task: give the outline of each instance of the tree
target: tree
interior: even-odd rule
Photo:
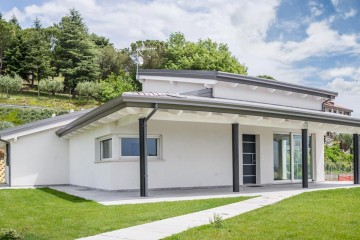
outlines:
[[[25,59],[28,53],[28,47],[23,34],[24,33],[19,30],[15,31],[15,36],[12,40],[6,51],[5,49],[4,56],[4,60],[3,60],[5,68],[5,73],[12,76],[18,75],[24,79],[27,79],[27,73],[26,68]]]
[[[170,37],[167,43],[168,45],[165,51],[166,61],[162,68],[171,69],[179,69],[202,70],[214,70],[234,73],[247,75],[247,68],[236,59],[231,53],[227,45],[222,43],[218,44],[210,39],[200,40],[196,43],[187,41],[182,33],[175,33],[170,35]]]
[[[118,75],[118,76],[111,74],[108,78],[100,82],[100,84],[99,99],[104,102],[112,99],[119,96],[124,92],[133,91],[137,90],[137,86],[133,84],[133,83],[129,75],[127,74]]]
[[[51,58],[51,44],[49,40],[46,36],[42,28],[40,20],[37,17],[34,22],[33,28],[27,30],[27,42],[28,52],[24,59],[24,65],[23,67],[27,74],[31,76],[31,86],[35,85],[34,84],[34,80],[40,80],[52,75]]]
[[[51,95],[55,96],[56,93],[62,91],[64,87],[63,83],[59,81],[49,79],[45,79],[39,83],[39,89],[44,91],[48,92],[50,98]]]
[[[0,19],[0,75],[2,74],[3,70],[3,60],[5,51],[9,48],[15,34],[11,25],[1,18]]]
[[[256,77],[270,80],[277,80],[271,76],[267,75],[259,75]]]
[[[352,135],[348,134],[341,134],[343,133],[336,135],[334,138],[335,141],[339,142],[340,148],[341,149],[344,151],[347,151],[352,147],[353,141]]]
[[[113,46],[113,45],[108,38],[101,36],[98,35],[94,33],[93,32],[90,36],[91,39],[95,44],[98,48],[103,48],[109,46]]]
[[[63,17],[59,25],[59,36],[57,40],[56,49],[57,63],[59,72],[64,76],[64,83],[67,88],[74,90],[76,86],[79,82],[90,81],[94,81],[98,79],[100,74],[99,66],[97,60],[98,52],[94,43],[89,36],[87,28],[83,21],[79,12],[72,8],[67,16]]]
[[[14,77],[7,75],[3,76],[0,76],[0,90],[5,93],[6,93],[7,97],[10,98],[10,94],[13,92],[18,91],[20,91],[22,87],[22,80],[19,76],[15,75]]]
[[[80,84],[79,82],[75,90],[79,95],[80,96],[85,96],[87,99],[88,102],[91,96],[92,97],[96,98],[98,95],[100,90],[100,86],[98,83],[94,82],[81,82]]]
[[[110,45],[109,45],[100,49],[100,54],[98,60],[98,61],[100,68],[101,75],[100,75],[102,80],[108,77],[112,73],[117,75],[120,74],[121,68],[121,61],[119,57],[120,56],[114,47]]]

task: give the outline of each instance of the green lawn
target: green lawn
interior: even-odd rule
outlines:
[[[26,239],[71,239],[88,236],[100,233],[136,225],[211,208],[244,200],[249,199],[244,197],[227,198],[200,200],[154,203],[129,205],[111,206],[104,206],[92,201],[90,201],[47,188],[40,189],[30,189],[0,190],[0,229],[5,228],[13,228],[25,235]]]
[[[213,225],[207,225],[192,229],[166,239],[176,240],[183,239],[227,239],[327,239],[360,239],[360,188],[354,188],[352,189],[345,189],[310,192],[299,195],[285,200],[273,205],[269,206],[223,221],[223,228],[217,228]]]

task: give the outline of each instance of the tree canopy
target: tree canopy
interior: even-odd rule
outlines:
[[[58,76],[64,78],[64,89],[75,91],[77,84],[83,82],[104,82],[101,86],[108,92],[107,96],[100,95],[104,100],[121,93],[122,89],[140,89],[140,85],[136,78],[136,65],[133,60],[135,54],[140,53],[145,61],[140,68],[151,69],[177,69],[200,70],[216,70],[247,75],[247,67],[238,60],[230,51],[226,44],[216,42],[210,39],[201,39],[195,42],[187,40],[184,34],[177,32],[171,34],[167,40],[141,40],[131,43],[129,47],[122,49],[116,49],[110,39],[95,33],[90,33],[80,13],[72,8],[67,15],[63,17],[60,22],[43,29],[40,19],[35,18],[32,28],[22,29],[14,15],[8,22],[0,17],[0,74],[5,74],[13,76],[17,75],[26,80],[33,86],[34,82]]]

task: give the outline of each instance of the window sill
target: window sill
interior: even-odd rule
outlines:
[[[125,162],[139,162],[139,158],[121,158],[119,159],[107,159],[99,161],[95,161],[94,163],[109,163],[114,162],[118,163]],[[166,160],[162,158],[148,158],[148,161],[151,162],[163,162]]]

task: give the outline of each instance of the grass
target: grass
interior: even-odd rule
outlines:
[[[88,101],[84,99],[83,100],[75,99],[70,98],[70,95],[62,94],[63,95],[58,94],[50,97],[45,93],[41,93],[39,98],[36,91],[23,91],[25,92],[12,94],[10,98],[8,98],[3,94],[0,95],[0,104],[6,104],[28,106],[32,106],[57,109],[66,110],[74,109],[75,110],[85,109],[95,107],[100,105],[100,103],[94,100]]]
[[[201,226],[167,238],[172,240],[207,239],[359,239],[360,235],[360,188],[354,188],[350,189],[344,189],[310,192],[306,193],[287,199],[276,204],[269,206],[223,221],[224,228],[216,228],[212,225]]]
[[[39,189],[30,189],[0,190],[0,228],[14,228],[19,232],[24,234],[26,239],[71,239],[93,235],[109,231],[149,222],[212,208],[248,199],[244,197],[225,198],[171,202],[110,206],[104,206],[92,201],[86,200],[54,190],[46,188]]]

